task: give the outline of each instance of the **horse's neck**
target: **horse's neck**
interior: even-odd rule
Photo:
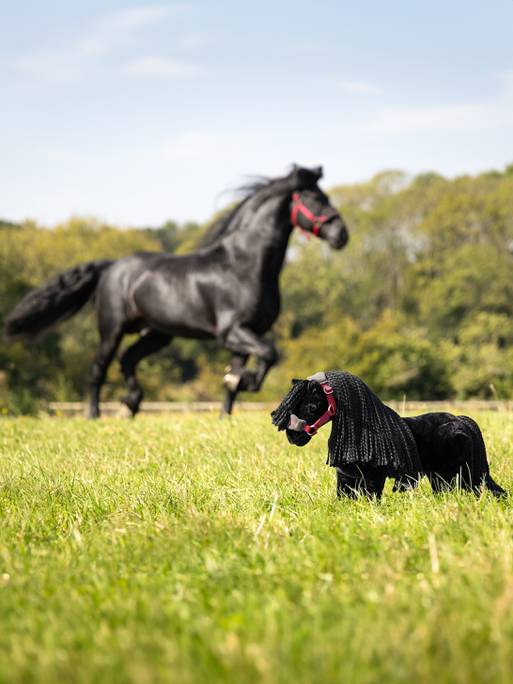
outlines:
[[[226,246],[231,248],[237,253],[244,252],[251,257],[251,263],[258,269],[263,267],[270,277],[279,275],[285,258],[286,251],[292,228],[287,210],[283,205],[284,197],[274,197],[263,203],[255,212],[250,211],[239,217],[240,223],[232,234],[227,238]],[[249,211],[252,206],[248,206]]]

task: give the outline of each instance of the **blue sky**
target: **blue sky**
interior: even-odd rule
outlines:
[[[231,199],[224,191],[243,183],[245,174],[281,175],[292,162],[325,166],[325,186],[362,180],[385,168],[399,168],[412,173],[431,169],[449,175],[502,167],[513,160],[513,2],[453,0],[421,2],[262,0],[258,2],[189,0],[184,2],[136,3],[90,0],[22,2],[0,1],[1,40],[0,45],[0,217],[13,220],[31,218],[48,225],[75,215],[91,215],[123,225],[158,225],[169,218],[204,220]]]

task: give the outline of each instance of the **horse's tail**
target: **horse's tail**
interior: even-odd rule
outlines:
[[[501,486],[496,483],[488,472],[485,476],[484,482],[487,489],[492,492],[494,496],[499,497],[505,496],[507,493]]]
[[[16,306],[7,318],[5,324],[5,332],[8,339],[32,338],[53,324],[71,317],[76,313],[87,303],[94,293],[102,272],[112,264],[112,260],[98,260],[80,264],[54,277],[41,287],[30,291]]]

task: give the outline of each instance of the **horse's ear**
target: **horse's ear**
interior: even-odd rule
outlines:
[[[304,189],[313,187],[323,175],[323,170],[321,166],[311,169],[301,167],[297,165],[293,165],[290,175],[290,180],[294,189]]]
[[[297,164],[293,164],[292,167],[290,174],[290,180],[291,178],[293,188],[296,188],[298,186],[300,177],[300,168]]]

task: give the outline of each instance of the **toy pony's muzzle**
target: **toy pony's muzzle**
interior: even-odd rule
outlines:
[[[290,444],[301,447],[306,445],[310,441],[311,437],[307,430],[308,425],[306,420],[298,418],[295,414],[291,414],[290,416],[288,425],[286,431],[287,438]]]
[[[288,430],[299,432],[304,432],[305,428],[307,424],[305,420],[298,418],[295,414],[291,414],[289,420],[287,427]]]

